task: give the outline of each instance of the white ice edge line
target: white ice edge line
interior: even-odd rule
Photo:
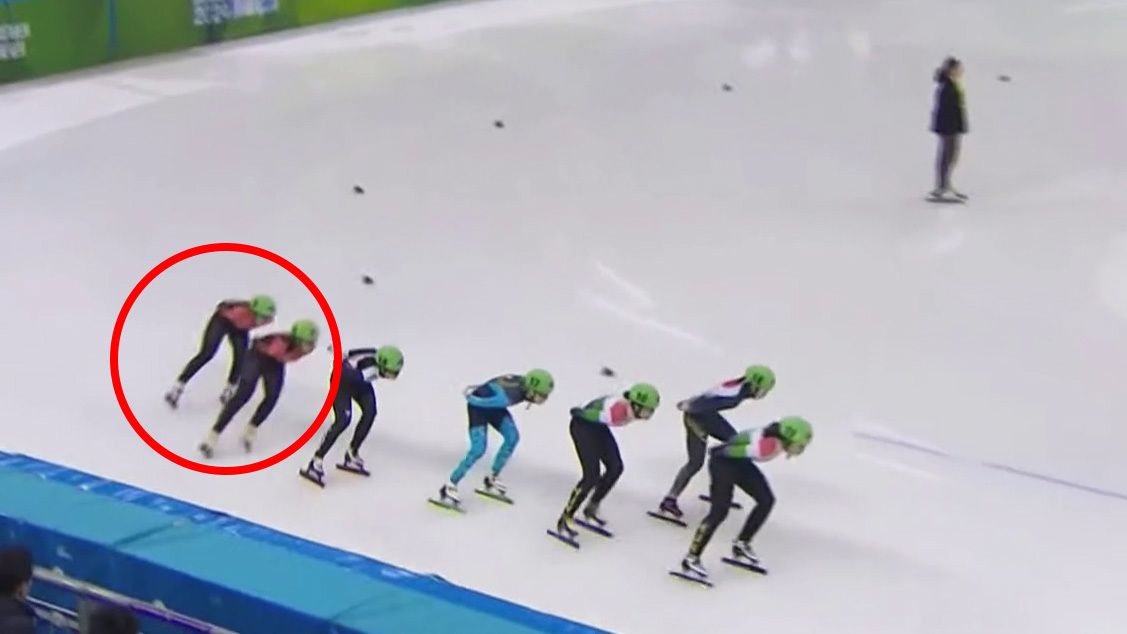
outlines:
[[[645,5],[668,4],[694,2],[701,0],[490,0],[447,5],[417,6],[403,13],[371,14],[371,21],[346,23],[335,28],[306,35],[301,44],[290,38],[248,44],[220,52],[226,54],[306,54],[313,50],[310,43],[318,43],[328,49],[347,49],[388,44],[404,44],[428,42],[478,30],[542,22],[587,13]],[[338,39],[342,32],[348,32],[348,40]]]
[[[1101,1],[1087,2],[1067,6],[1062,11],[1067,14],[1086,14],[1116,12],[1127,12],[1127,0],[1105,0]]]
[[[918,478],[934,481],[940,481],[944,479],[938,474],[891,460],[882,458],[863,452],[856,452],[856,457],[862,460],[876,464],[896,471],[914,476]]]
[[[1037,472],[1001,463],[961,456],[908,441],[870,431],[854,430],[852,436],[862,440],[924,453],[951,461],[972,464],[981,468],[997,471],[1037,481],[1044,484],[1051,484],[1121,501],[1127,502],[1127,493],[1104,488]]]
[[[708,350],[722,354],[722,351],[702,337],[656,319],[640,315],[622,306],[603,297],[583,290],[581,294],[585,301],[596,308],[609,313],[625,321],[635,324]]]
[[[621,275],[603,262],[595,259],[593,263],[595,267],[603,276],[616,285],[637,304],[640,308],[653,309],[657,304],[648,293],[638,285],[627,280]]]

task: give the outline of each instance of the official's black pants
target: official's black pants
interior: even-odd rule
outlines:
[[[939,191],[948,190],[951,186],[951,175],[959,157],[961,141],[961,135],[940,135],[937,156],[937,165],[936,186]]]

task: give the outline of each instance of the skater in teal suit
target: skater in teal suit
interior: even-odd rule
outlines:
[[[486,453],[488,426],[500,432],[503,439],[502,445],[496,454],[489,474],[484,479],[484,494],[506,499],[506,487],[499,481],[499,476],[519,443],[520,434],[508,408],[521,403],[543,404],[554,390],[554,379],[550,373],[541,369],[534,369],[523,375],[509,374],[494,378],[480,385],[468,387],[464,393],[467,405],[470,446],[465,456],[451,474],[448,482],[440,489],[438,503],[456,507],[460,505],[457,486],[467,473]]]

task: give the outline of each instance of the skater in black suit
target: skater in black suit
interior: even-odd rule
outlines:
[[[936,89],[930,130],[939,137],[938,153],[936,167],[936,186],[930,195],[933,199],[950,200],[945,196],[950,195],[959,200],[966,200],[968,197],[954,189],[951,183],[951,174],[959,156],[962,137],[968,130],[963,88],[961,82],[963,67],[961,60],[949,56],[935,74]]]

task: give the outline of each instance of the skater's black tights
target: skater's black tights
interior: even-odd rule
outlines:
[[[960,135],[940,135],[937,161],[937,190],[943,191],[951,188],[951,181],[950,177],[954,167],[958,159],[960,148]]]
[[[569,517],[573,516],[584,500],[591,494],[590,505],[597,507],[614,486],[624,471],[621,455],[616,441],[609,427],[600,423],[594,423],[573,417],[570,423],[570,432],[582,469],[582,478],[573,490],[563,513]]]
[[[377,412],[376,396],[373,386],[365,381],[359,383],[342,379],[334,404],[334,420],[314,455],[321,460],[325,457],[339,437],[350,426],[352,415],[352,403],[355,399],[361,411],[359,420],[350,445],[353,454],[357,454],[370,431]]]
[[[249,400],[254,393],[259,379],[263,382],[264,397],[253,414],[249,424],[258,428],[271,413],[276,404],[284,382],[284,365],[280,362],[256,351],[248,353],[244,363],[235,394],[223,407],[213,427],[213,432],[222,433],[233,417]]]
[[[227,338],[232,350],[232,359],[227,381],[230,384],[234,383],[240,375],[241,369],[248,346],[248,331],[239,330],[229,321],[216,311],[209,320],[202,337],[200,348],[197,354],[186,364],[178,378],[180,384],[185,384],[205,365],[214,357],[223,338]]]
[[[775,497],[762,471],[751,460],[722,457],[713,457],[709,464],[711,478],[710,493],[711,506],[708,514],[700,526],[694,538],[690,552],[696,556],[700,556],[717,528],[727,517],[733,497],[734,488],[738,486],[754,500],[755,504],[738,536],[740,541],[750,541],[760,529],[768,517],[775,503]]]

